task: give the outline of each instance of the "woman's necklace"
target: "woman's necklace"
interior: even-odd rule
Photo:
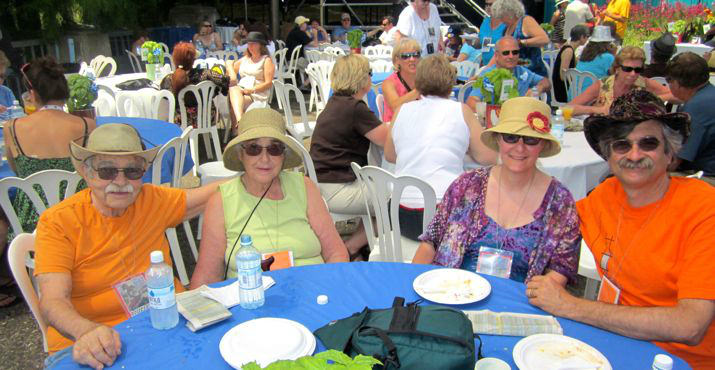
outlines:
[[[536,170],[534,170],[531,178],[526,192],[514,217],[511,224],[507,224],[502,227],[505,231],[503,238],[499,238],[499,228],[497,228],[497,240],[499,244],[499,249],[503,249],[504,240],[508,237],[508,235],[511,230],[510,225],[514,225],[518,218],[532,187],[534,180],[536,176]],[[498,188],[499,186],[498,192],[497,215],[497,219],[500,220],[500,206],[502,182],[502,173],[503,167],[500,167],[499,171]]]
[[[64,106],[60,105],[48,104],[46,105],[45,105],[39,109],[40,111],[47,110],[53,110],[64,111]]]

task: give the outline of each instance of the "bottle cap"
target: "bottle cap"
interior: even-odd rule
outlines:
[[[653,365],[653,369],[664,370],[668,370],[672,369],[673,365],[673,359],[670,357],[664,354],[657,354],[654,358]]]
[[[317,303],[320,305],[324,305],[328,303],[328,296],[326,295],[319,295],[317,298]]]
[[[563,115],[563,113],[561,109],[557,109],[556,111],[556,115]]]
[[[252,244],[252,239],[250,235],[242,235],[240,241],[241,245],[250,244]]]
[[[150,254],[150,259],[151,263],[160,263],[164,261],[163,255],[162,251],[158,250],[154,251],[153,250]]]

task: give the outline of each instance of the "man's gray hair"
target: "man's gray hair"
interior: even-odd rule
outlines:
[[[501,19],[508,16],[510,17],[521,18],[525,15],[525,8],[523,4],[520,0],[496,0],[492,6],[492,13],[493,17],[497,19]]]
[[[606,159],[609,159],[611,155],[611,143],[616,140],[624,139],[632,132],[636,125],[637,125],[643,122],[633,122],[627,124],[617,125],[600,136],[598,144],[601,151]],[[657,120],[654,120],[659,123],[662,129],[664,140],[664,152],[667,154],[672,153],[675,155],[680,151],[685,140],[684,136],[678,131],[672,129],[663,123]]]

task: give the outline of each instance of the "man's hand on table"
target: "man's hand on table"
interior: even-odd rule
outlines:
[[[81,335],[76,341],[73,347],[73,358],[75,362],[90,366],[95,369],[102,369],[106,366],[111,366],[121,353],[121,343],[119,333],[110,327],[103,325],[97,325],[97,326]]]
[[[551,277],[547,276],[535,276],[527,283],[525,293],[531,304],[539,308],[556,316],[565,316],[570,310],[570,306],[576,298],[566,291],[564,287]]]

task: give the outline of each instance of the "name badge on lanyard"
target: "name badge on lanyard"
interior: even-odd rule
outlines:
[[[487,247],[483,246],[479,248],[479,254],[477,263],[476,272],[480,273],[504,278],[508,278],[510,277],[514,253],[510,251]]]
[[[119,300],[126,315],[130,318],[142,312],[148,308],[149,301],[148,301],[146,281],[142,273],[130,277],[112,286]]]
[[[597,300],[604,303],[606,303],[618,305],[621,291],[605,274],[602,277]]]

